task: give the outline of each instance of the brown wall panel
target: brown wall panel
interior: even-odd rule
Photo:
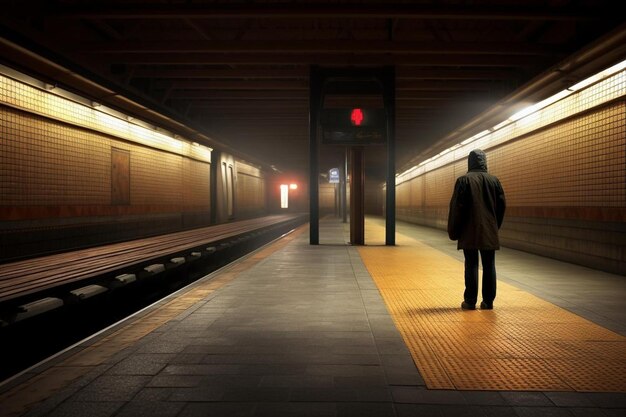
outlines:
[[[111,204],[116,205],[126,205],[130,203],[130,152],[114,148],[113,148],[111,150]]]
[[[507,198],[507,211],[501,234],[504,245],[617,273],[626,273],[626,194],[626,105],[624,101],[617,101],[561,121],[494,147],[486,149],[489,171],[501,179]],[[461,159],[397,185],[397,219],[445,229],[447,224],[448,207],[456,178],[467,171],[467,161]]]
[[[248,217],[260,215],[267,212],[267,207],[266,184],[265,174],[258,168],[241,161],[236,161],[236,173],[237,177],[236,182],[237,216],[242,217]]]

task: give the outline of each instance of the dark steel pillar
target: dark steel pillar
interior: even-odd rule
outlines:
[[[217,224],[217,203],[218,199],[217,186],[217,181],[218,171],[220,163],[220,152],[214,149],[211,153],[210,178],[210,224]]]
[[[345,151],[344,166],[342,172],[340,176],[341,180],[341,189],[342,211],[342,222],[347,224],[347,189],[348,167],[348,149],[346,146]]]
[[[334,213],[335,217],[340,217],[341,208],[340,193],[340,188],[339,184],[334,184]]]
[[[387,164],[386,187],[386,245],[395,245],[395,220],[396,215],[395,194],[396,189],[395,186],[395,71],[394,67],[388,67],[384,69],[383,78],[383,95],[384,103],[387,114]]]
[[[310,225],[310,245],[319,245],[319,165],[318,142],[317,134],[320,106],[321,108],[321,78],[319,73],[319,69],[315,66],[310,66],[309,86],[310,90],[309,101],[309,159],[310,170],[309,183],[309,197],[310,203],[309,207]]]
[[[350,162],[351,160],[350,173],[350,242],[354,245],[364,245],[364,156],[364,150],[359,147],[355,147],[350,150]]]

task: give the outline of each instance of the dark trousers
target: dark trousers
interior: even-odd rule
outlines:
[[[480,255],[482,262],[483,269],[482,286],[482,293],[483,301],[489,305],[492,305],[496,295],[496,281],[495,258],[495,250],[480,250]],[[476,304],[478,291],[478,271],[479,263],[478,254],[479,250],[468,250],[464,249],[465,263],[465,284],[464,301],[470,304]]]

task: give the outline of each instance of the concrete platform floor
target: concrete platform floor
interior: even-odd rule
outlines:
[[[428,390],[356,248],[345,244],[347,228],[337,220],[326,220],[320,227],[320,246],[308,246],[308,229],[304,228],[273,245],[195,283],[191,287],[159,303],[0,387],[0,415],[8,416],[383,416],[626,416],[626,393]],[[505,249],[497,258],[499,277],[555,303],[561,303],[598,323],[624,334],[624,308],[616,300],[623,300],[625,279]],[[442,231],[399,224],[398,233],[415,233],[429,245],[454,256],[459,255]],[[550,281],[526,272],[541,268]],[[589,295],[605,299],[606,303],[588,301]]]

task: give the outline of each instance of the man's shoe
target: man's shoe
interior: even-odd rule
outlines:
[[[487,304],[486,302],[482,301],[480,305],[480,309],[483,310],[492,310],[493,308],[493,304]]]
[[[463,301],[461,305],[461,308],[464,310],[475,310],[476,308],[475,304],[471,304],[464,301]]]

